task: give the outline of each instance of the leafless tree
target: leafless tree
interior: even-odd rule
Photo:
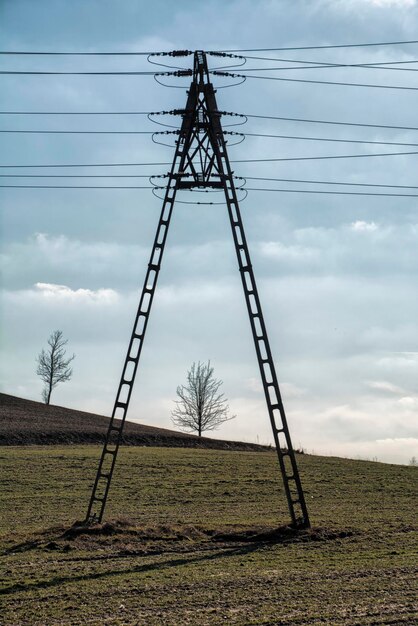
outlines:
[[[65,347],[69,340],[64,340],[62,331],[56,330],[50,336],[48,340],[48,347],[45,351],[43,348],[37,359],[38,366],[37,369],[37,375],[41,378],[45,385],[42,394],[42,398],[46,404],[50,404],[51,393],[58,383],[67,381],[71,378],[73,371],[70,365],[76,355],[66,359]]]
[[[228,416],[229,408],[223,393],[219,393],[219,389],[223,383],[213,376],[214,369],[208,360],[208,364],[193,363],[187,374],[187,384],[176,387],[179,400],[175,401],[176,406],[171,415],[173,423],[182,430],[198,432],[199,438],[204,431],[214,430],[223,423],[237,416]]]

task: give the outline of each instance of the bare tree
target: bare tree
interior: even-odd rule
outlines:
[[[37,369],[37,375],[41,378],[45,385],[42,394],[42,398],[46,404],[50,404],[51,393],[58,383],[67,381],[71,378],[73,371],[69,364],[75,359],[75,355],[67,359],[65,351],[65,347],[69,340],[64,340],[62,331],[56,330],[50,336],[48,340],[48,347],[45,351],[43,348],[37,359],[38,366]]]
[[[187,384],[176,387],[179,399],[175,402],[176,406],[171,415],[173,423],[182,430],[197,432],[200,438],[202,432],[217,429],[222,423],[237,417],[228,415],[229,407],[223,393],[218,393],[222,381],[215,378],[213,374],[214,370],[209,360],[207,364],[193,363],[187,374]]]

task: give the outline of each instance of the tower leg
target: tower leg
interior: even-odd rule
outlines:
[[[192,128],[191,121],[191,114],[186,112],[183,121],[166,189],[162,207],[145,279],[121,376],[114,406],[101,455],[87,511],[85,522],[89,524],[101,522],[103,517],[121,439],[144,340],[160,270],[175,199],[178,187],[178,173],[183,171],[190,144]],[[195,92],[189,94],[186,111],[193,111]]]
[[[280,391],[254,274],[242,220],[224,134],[222,128],[213,85],[209,82],[204,87],[209,139],[216,158],[217,171],[222,181],[242,283],[267,406],[290,515],[292,526],[296,528],[308,528],[310,524],[306,503]],[[205,56],[201,61],[204,67],[202,74],[208,72]]]

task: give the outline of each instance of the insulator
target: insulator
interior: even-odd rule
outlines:
[[[179,70],[175,72],[174,72],[170,74],[176,76],[180,77],[187,76],[191,76],[193,73],[194,72],[190,69],[186,69],[188,70]],[[168,73],[167,75],[169,75]]]
[[[175,50],[167,54],[170,56],[176,57],[179,56],[188,56],[192,54],[192,51],[186,50]]]

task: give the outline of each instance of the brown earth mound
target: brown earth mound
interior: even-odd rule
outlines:
[[[99,415],[24,399],[5,394],[0,394],[0,445],[44,445],[67,444],[99,444],[103,443],[108,424],[110,418]],[[185,447],[239,450],[266,451],[266,446],[241,442],[234,442],[212,439],[145,425],[126,421],[124,429],[122,443],[126,445],[137,445],[171,447]]]
[[[213,529],[198,525],[170,524],[140,525],[127,518],[117,518],[98,524],[88,526],[81,522],[76,522],[70,527],[58,526],[40,530],[24,542],[11,545],[5,551],[6,555],[38,550],[68,552],[77,549],[90,552],[105,549],[107,553],[93,558],[109,558],[109,554],[120,556],[141,556],[171,552],[188,552],[198,550],[204,544],[219,547],[228,547],[232,548],[238,544],[243,546],[251,544],[255,546],[278,543],[285,545],[296,543],[340,541],[359,533],[349,529],[314,528],[295,530],[288,526],[274,527],[259,526],[253,527],[241,526]]]

